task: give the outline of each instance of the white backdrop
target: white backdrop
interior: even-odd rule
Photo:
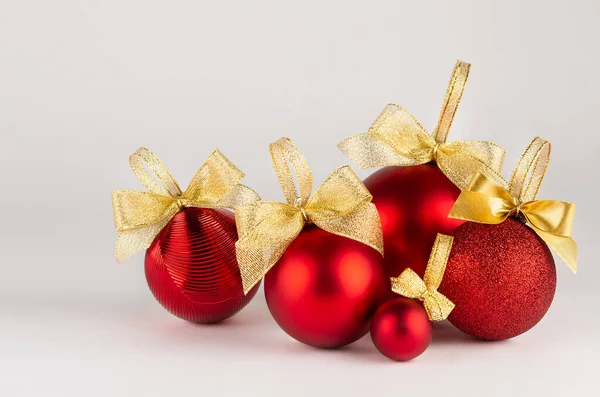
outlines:
[[[596,257],[598,212],[596,208],[600,143],[597,115],[600,104],[600,4],[596,1],[302,1],[68,1],[0,0],[0,164],[2,168],[0,250],[0,394],[8,396],[135,395],[149,396],[183,392],[207,395],[378,395],[407,392],[515,395],[543,391],[548,395],[565,395],[588,390],[600,345],[596,335],[599,268]],[[199,327],[175,319],[155,302],[145,284],[141,254],[118,266],[113,257],[114,239],[110,190],[140,187],[128,167],[127,156],[142,144],[154,150],[184,186],[216,146],[247,174],[245,181],[267,199],[283,199],[267,150],[268,144],[284,135],[293,138],[309,159],[317,185],[337,166],[348,162],[335,146],[342,138],[365,131],[387,102],[403,105],[429,129],[434,128],[451,71],[457,58],[472,63],[471,75],[449,140],[482,139],[507,147],[506,177],[530,138],[538,134],[553,143],[553,158],[539,197],[578,203],[574,236],[580,247],[580,272],[576,277],[558,260],[558,291],[553,308],[536,328],[515,340],[495,344],[473,342],[443,323],[431,348],[415,362],[399,365],[380,356],[367,338],[342,351],[314,351],[290,340],[272,321],[260,294],[243,313],[217,327]]]

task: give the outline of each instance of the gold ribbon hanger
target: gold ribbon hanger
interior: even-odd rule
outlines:
[[[383,255],[382,234],[378,212],[371,202],[372,197],[357,175],[347,166],[343,166],[334,171],[317,189],[311,196],[313,182],[311,170],[304,156],[289,138],[282,138],[269,146],[273,165],[286,199],[287,203],[261,201],[235,208],[236,221],[239,239],[235,246],[245,293],[249,291],[277,262],[291,243],[300,233],[305,225],[311,223],[328,232],[358,241],[375,249]],[[299,194],[289,164],[290,163],[298,181]]]
[[[213,151],[194,177],[184,193],[166,167],[155,154],[145,148],[140,148],[130,156],[130,165],[135,175],[147,191],[119,190],[112,192],[112,197],[115,229],[119,232],[115,249],[116,261],[121,262],[136,253],[149,247],[156,236],[167,224],[173,216],[185,207],[226,208],[233,208],[261,199],[253,190],[239,183],[244,174],[218,150]],[[150,168],[151,174],[145,167]]]
[[[470,64],[458,60],[455,67],[447,90],[437,126],[431,136],[409,112],[397,105],[388,104],[366,133],[350,137],[340,142],[337,147],[361,168],[368,168],[394,165],[399,166],[418,165],[435,161],[442,172],[459,188],[464,189],[468,184],[472,175],[477,171],[484,171],[492,178],[498,181],[505,153],[501,146],[483,141],[466,141],[446,142],[449,131],[464,90],[469,74]]]
[[[551,143],[535,136],[520,158],[508,184],[505,180],[500,184],[492,180],[487,176],[480,173],[475,174],[466,190],[462,191],[450,212],[449,217],[487,224],[500,224],[509,217],[515,217],[529,224],[532,228],[556,253],[575,274],[577,270],[577,245],[571,237],[572,226],[576,207],[573,203],[551,200],[535,200],[546,172],[550,157]]]
[[[440,321],[446,319],[456,305],[437,290],[441,284],[453,242],[453,237],[441,234],[438,234],[433,246],[423,279],[420,278],[418,274],[409,268],[405,269],[399,277],[391,278],[392,290],[396,293],[409,298],[422,300],[430,321]]]

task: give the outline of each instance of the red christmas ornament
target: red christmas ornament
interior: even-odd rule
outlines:
[[[515,219],[510,218],[497,225],[490,225],[475,223],[466,223],[455,230],[453,247],[449,257],[444,277],[439,291],[457,305],[448,318],[456,327],[465,333],[481,339],[490,340],[499,340],[511,338],[521,334],[536,325],[549,309],[555,293],[556,285],[556,272],[554,260],[546,243],[529,227]]]
[[[381,220],[385,251],[384,266],[389,277],[397,277],[408,267],[423,278],[432,245],[438,233],[452,236],[453,230],[464,221],[447,218],[462,188],[466,187],[474,173],[483,169],[500,170],[505,152],[499,145],[480,141],[463,141],[447,142],[449,131],[468,78],[470,67],[468,63],[457,61],[446,94],[437,126],[431,134],[406,110],[396,105],[387,105],[366,133],[355,135],[340,142],[337,147],[362,168],[388,166],[371,175],[363,182],[373,196],[372,201],[378,209]]]
[[[425,310],[421,304],[413,299],[403,298],[395,298],[384,303],[376,312],[372,320],[370,332],[373,341],[377,349],[388,358],[398,361],[408,361],[422,354],[430,344],[432,336],[432,325]]]
[[[307,226],[291,244],[281,258],[265,276],[265,296],[270,311],[276,321],[285,332],[302,343],[321,348],[337,348],[356,341],[368,332],[370,319],[377,308],[385,299],[391,284],[381,266],[381,255],[375,250],[358,241],[329,233],[315,226]]]
[[[169,312],[185,320],[200,323],[213,323],[221,321],[235,314],[249,303],[256,293],[259,283],[244,296],[240,273],[235,253],[235,244],[237,237],[234,215],[229,211],[220,209],[192,208],[184,209],[175,215],[157,236],[147,251],[145,259],[145,271],[148,284],[155,297]]]
[[[384,242],[384,267],[389,277],[397,277],[407,268],[413,269],[419,276],[423,277],[432,246],[438,233],[452,235],[456,227],[465,222],[447,217],[460,191],[440,170],[435,164],[430,163],[416,166],[388,166],[374,173],[363,182],[373,196],[373,202],[377,208],[380,216]]]

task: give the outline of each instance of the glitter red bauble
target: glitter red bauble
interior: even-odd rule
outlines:
[[[186,208],[174,216],[157,236],[147,251],[145,261],[145,271],[148,284],[156,299],[170,312],[176,316],[189,321],[200,323],[213,323],[221,321],[233,315],[246,306],[256,293],[258,284],[244,297],[239,267],[236,259],[235,246],[237,235],[234,215],[229,211],[220,209]]]
[[[380,216],[384,241],[384,266],[389,277],[398,277],[405,268],[410,268],[423,277],[432,247],[438,232],[451,236],[456,227],[465,221],[448,218],[449,212],[461,191],[445,176],[434,163],[415,166],[391,166],[383,168],[365,179],[364,183],[372,195]]]
[[[552,254],[544,241],[529,227],[517,220],[509,218],[501,224],[489,225],[474,223],[466,223],[455,230],[453,246],[439,291],[450,299],[456,306],[448,318],[459,329],[465,333],[486,340],[500,340],[514,337],[530,329],[540,321],[550,307],[556,288],[556,270]]]
[[[370,319],[377,308],[385,299],[387,292],[390,288],[390,282],[381,265],[381,255],[375,250],[359,242],[327,232],[314,226],[307,226],[287,249],[285,253],[265,277],[265,296],[270,311],[276,321],[285,332],[302,343],[321,348],[336,348],[356,341],[368,332]]]
[[[398,361],[408,361],[422,354],[430,344],[432,337],[432,326],[424,307],[418,302],[412,299],[404,298],[396,298],[386,301],[376,312],[372,320],[370,329],[371,337],[377,349],[388,358]]]

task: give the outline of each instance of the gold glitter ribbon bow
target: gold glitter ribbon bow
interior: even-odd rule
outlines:
[[[130,165],[135,175],[148,191],[118,190],[112,192],[112,197],[115,228],[119,233],[115,249],[116,261],[121,262],[137,252],[148,248],[156,236],[166,225],[175,214],[185,207],[232,208],[261,199],[253,190],[239,183],[244,174],[219,151],[215,150],[195,175],[188,187],[183,194],[177,183],[164,164],[148,149],[140,148],[130,156]],[[147,170],[146,166],[151,170],[153,175]]]
[[[462,189],[466,188],[474,172],[490,168],[493,172],[488,173],[493,177],[501,170],[505,152],[501,146],[483,141],[461,141],[446,143],[446,139],[468,78],[470,64],[458,60],[448,87],[437,126],[432,135],[406,110],[397,105],[388,104],[366,133],[360,134],[341,141],[338,146],[343,153],[362,168],[368,168],[393,165],[398,166],[418,165],[435,161],[442,172],[457,186]]]
[[[572,203],[550,200],[535,200],[545,174],[550,157],[551,147],[550,143],[536,136],[522,155],[513,173],[509,183],[499,184],[491,180],[485,175],[478,173],[474,175],[470,184],[467,189],[462,191],[450,212],[449,217],[487,224],[497,224],[501,223],[510,216],[516,217],[528,223],[532,228],[556,253],[575,274],[577,269],[577,243],[570,237],[576,206]]]
[[[312,195],[312,173],[305,157],[289,138],[282,138],[269,146],[274,168],[288,203],[259,201],[235,209],[236,221],[239,239],[236,245],[237,257],[240,268],[244,291],[248,292],[277,262],[291,243],[300,233],[305,225],[311,223],[328,232],[358,241],[371,247],[383,254],[383,243],[379,216],[375,206],[371,202],[372,197],[357,175],[347,166],[343,166],[334,171],[318,188]],[[299,195],[288,162],[291,164],[299,184]]]
[[[423,279],[420,278],[418,274],[409,268],[405,269],[399,277],[391,278],[392,286],[392,290],[396,293],[409,298],[418,299],[422,301],[431,321],[440,321],[446,319],[455,306],[447,297],[437,291],[442,281],[451,247],[453,242],[453,237],[441,234],[438,234],[434,243]]]

